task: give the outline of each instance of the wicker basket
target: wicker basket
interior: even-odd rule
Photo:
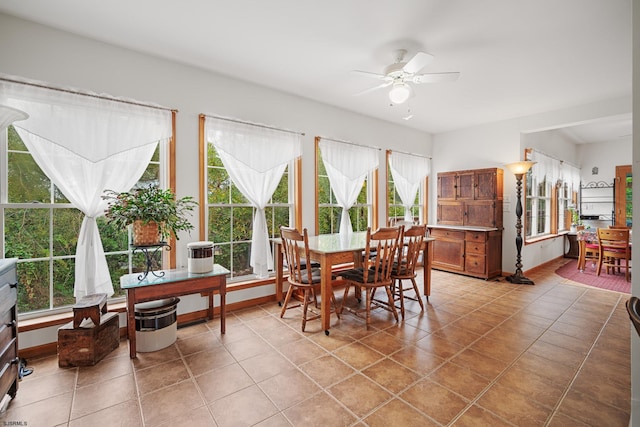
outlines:
[[[154,222],[145,223],[141,220],[136,220],[133,225],[133,246],[143,246],[156,245],[160,243],[160,237],[158,228],[158,224]]]

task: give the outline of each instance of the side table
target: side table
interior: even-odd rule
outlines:
[[[577,232],[570,232],[564,235],[568,246],[565,243],[565,249],[564,258],[570,258],[579,259],[579,247],[577,239]]]

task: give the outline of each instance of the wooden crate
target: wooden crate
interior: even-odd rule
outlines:
[[[119,323],[118,314],[113,312],[109,312],[102,315],[100,321],[100,325],[89,328],[73,328],[73,321],[70,322],[58,329],[58,361],[59,367],[85,366],[93,366],[119,346]]]

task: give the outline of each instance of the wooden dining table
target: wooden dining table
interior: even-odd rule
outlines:
[[[315,261],[320,264],[321,272],[321,321],[325,334],[329,335],[330,325],[330,294],[333,290],[332,285],[332,267],[341,264],[353,263],[358,266],[362,261],[362,252],[366,246],[366,232],[354,232],[347,235],[339,234],[324,234],[316,236],[309,236],[308,241],[311,261]],[[430,296],[431,282],[431,268],[433,256],[433,244],[435,238],[425,237],[423,245],[423,283],[424,293],[426,297]],[[284,267],[282,245],[281,239],[277,238],[273,240],[275,244],[276,298],[279,302],[283,300],[283,289]]]

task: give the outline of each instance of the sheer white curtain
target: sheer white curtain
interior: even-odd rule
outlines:
[[[4,130],[7,127],[13,122],[19,120],[23,120],[29,116],[24,112],[11,107],[3,105],[0,105],[0,131]]]
[[[342,211],[339,232],[344,235],[352,232],[352,226],[348,211],[355,203],[360,192],[367,174],[379,166],[378,149],[325,139],[320,139],[319,144],[323,162],[330,182],[331,188]]]
[[[405,215],[404,220],[409,221],[413,223],[414,219],[411,210],[411,208],[418,192],[420,184],[425,177],[429,175],[430,170],[429,159],[425,157],[396,152],[391,152],[389,156],[389,166],[394,182],[395,187],[405,209]]]
[[[127,191],[139,180],[147,166],[159,141],[172,137],[171,112],[163,109],[145,107],[107,99],[96,94],[61,91],[0,80],[0,99],[3,103],[28,113],[30,118],[13,125],[37,164],[73,205],[85,214],[80,231],[76,250],[74,295],[78,298],[95,293],[106,293],[111,296],[114,291],[95,218],[103,215],[107,204],[101,197],[104,190]]]
[[[207,142],[213,144],[234,184],[256,209],[253,222],[250,262],[255,274],[260,278],[267,277],[269,270],[274,268],[265,213],[265,207],[275,191],[288,163],[301,155],[300,135],[293,132],[267,128],[262,126],[206,117],[205,122],[205,131]]]

